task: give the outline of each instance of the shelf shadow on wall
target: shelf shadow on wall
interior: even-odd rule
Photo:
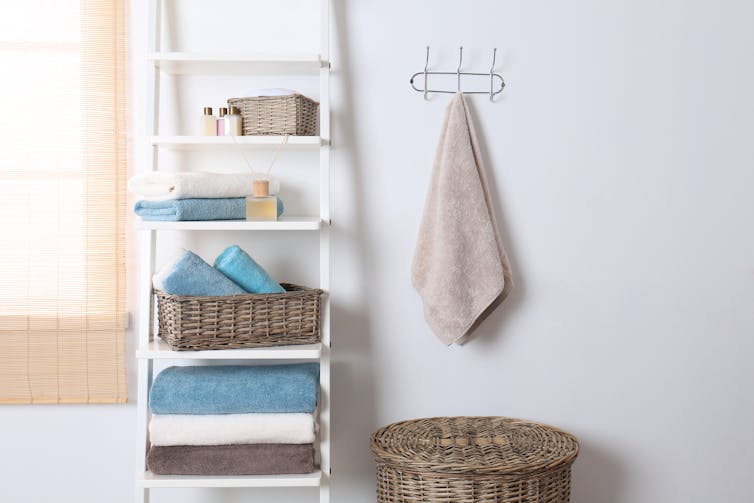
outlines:
[[[374,270],[368,266],[373,263],[371,233],[364,206],[365,184],[362,175],[362,159],[354,114],[353,79],[350,62],[353,61],[348,40],[347,14],[348,0],[334,0],[332,4],[334,35],[338,58],[333,70],[338,86],[338,98],[332,111],[335,134],[333,152],[339,189],[334,193],[338,200],[335,208],[347,209],[349,223],[344,227],[334,215],[333,238],[335,282],[332,309],[333,359],[332,364],[333,414],[333,493],[335,501],[361,499],[367,494],[374,495],[374,466],[369,447],[369,436],[377,428],[375,373],[372,352],[372,339],[369,304],[369,285],[376,283]],[[338,292],[357,292],[349,296]]]

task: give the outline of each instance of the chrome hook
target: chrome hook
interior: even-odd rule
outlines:
[[[493,94],[494,88],[493,81],[495,64],[496,60],[496,54],[497,48],[493,48],[493,56],[492,65],[490,69],[490,101],[494,101],[494,92]]]
[[[427,81],[428,67],[429,57],[430,47],[428,44],[426,47],[426,58],[424,70],[424,100],[428,100],[428,87]]]
[[[463,55],[463,46],[459,46],[459,64],[457,70],[457,92],[461,92],[461,70]]]

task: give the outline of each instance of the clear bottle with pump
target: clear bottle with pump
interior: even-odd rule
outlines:
[[[240,108],[233,106],[229,106],[229,113],[227,116],[228,122],[228,126],[225,132],[226,135],[241,136],[242,134],[242,117],[240,113]]]
[[[278,221],[278,198],[270,194],[270,181],[265,178],[254,178],[253,183],[252,196],[246,197],[246,220],[257,221]]]
[[[200,119],[200,129],[201,135],[206,136],[216,136],[217,125],[216,124],[217,120],[213,113],[213,109],[210,107],[204,107],[203,114]]]
[[[228,134],[227,132],[229,129],[229,120],[227,116],[227,108],[223,107],[219,109],[218,117],[216,121],[216,136],[224,136]]]

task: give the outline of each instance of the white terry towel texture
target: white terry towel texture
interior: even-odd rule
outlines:
[[[253,180],[251,173],[231,173],[187,172],[176,173],[162,172],[151,172],[133,176],[128,183],[129,190],[143,200],[156,201],[195,198],[233,198],[244,197],[252,194]]]
[[[248,414],[204,415],[152,415],[149,426],[151,444],[158,446],[181,445],[265,444],[274,443],[303,444],[313,443],[315,438],[315,423],[313,414],[297,413],[252,413]]]
[[[425,319],[436,336],[446,345],[465,342],[466,337],[507,297],[513,285],[510,265],[498,231],[475,130],[462,93],[457,93],[448,107],[437,152],[418,237],[412,268],[412,282],[423,302]]]

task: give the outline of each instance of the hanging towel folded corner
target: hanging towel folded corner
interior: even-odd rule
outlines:
[[[425,319],[436,336],[447,345],[464,342],[470,334],[508,295],[513,285],[510,265],[497,227],[475,130],[463,94],[458,92],[448,106],[437,151],[412,265],[412,282],[423,302]]]

